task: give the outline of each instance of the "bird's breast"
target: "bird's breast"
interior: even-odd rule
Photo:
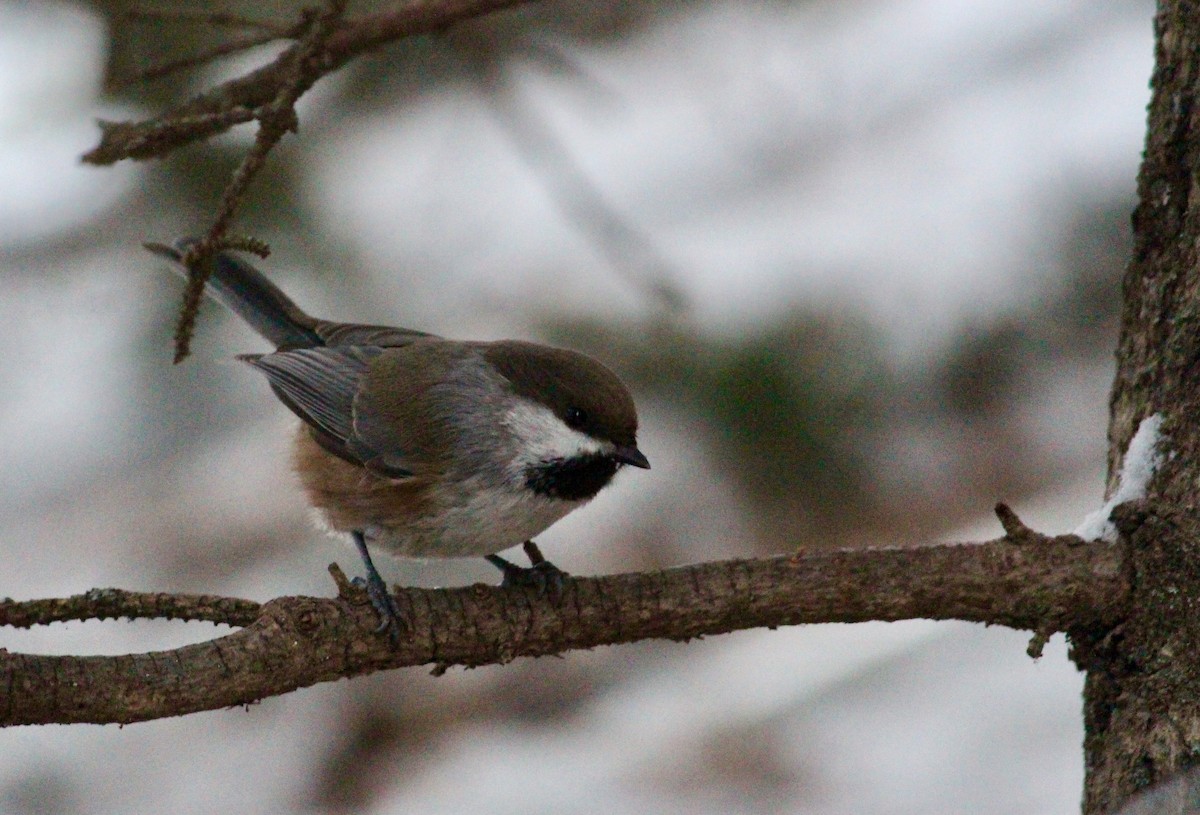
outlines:
[[[526,484],[484,470],[470,474],[420,475],[405,479],[389,479],[328,453],[303,427],[296,440],[295,467],[309,500],[330,529],[340,532],[363,531],[371,542],[396,555],[412,557],[468,557],[498,552],[528,541],[592,497],[575,499],[533,490]]]

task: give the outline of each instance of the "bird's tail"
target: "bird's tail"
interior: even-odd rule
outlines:
[[[262,273],[242,259],[228,252],[220,252],[211,257],[212,270],[206,286],[207,293],[242,318],[257,332],[278,348],[290,349],[320,346],[325,344],[315,330],[318,321],[304,312]],[[185,277],[190,273],[182,263],[185,252],[198,241],[192,238],[178,240],[173,246],[153,243],[145,244],[145,248],[155,254],[173,261],[176,269]]]

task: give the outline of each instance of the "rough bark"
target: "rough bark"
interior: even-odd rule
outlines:
[[[1197,512],[1200,442],[1200,282],[1196,273],[1197,243],[1200,238],[1200,199],[1196,173],[1200,165],[1200,107],[1197,103],[1197,83],[1200,79],[1200,4],[1178,0],[1163,0],[1156,15],[1156,61],[1145,154],[1138,180],[1139,203],[1134,214],[1135,250],[1123,283],[1124,301],[1117,374],[1111,399],[1110,448],[1110,489],[1120,456],[1141,418],[1156,412],[1164,414],[1164,449],[1169,456],[1153,481],[1147,502],[1123,524],[1129,548],[1132,592],[1127,620],[1103,637],[1075,639],[1075,659],[1087,672],[1085,693],[1086,813],[1112,812],[1132,794],[1196,763],[1200,752],[1200,526]]]

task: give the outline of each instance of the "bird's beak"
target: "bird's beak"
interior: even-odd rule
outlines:
[[[650,463],[646,457],[636,446],[630,445],[617,445],[614,455],[617,461],[644,469],[651,469]]]

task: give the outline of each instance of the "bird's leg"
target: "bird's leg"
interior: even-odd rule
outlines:
[[[361,531],[354,530],[352,536],[364,565],[366,577],[355,577],[352,582],[356,586],[364,588],[372,604],[380,618],[380,623],[375,633],[388,632],[390,639],[394,642],[398,641],[400,634],[409,627],[399,608],[375,566],[369,553],[365,537]]]
[[[561,597],[565,580],[570,575],[545,559],[536,543],[530,539],[523,544],[523,548],[531,563],[531,567],[521,567],[498,555],[486,555],[486,559],[502,572],[502,587],[528,587],[536,589],[539,597],[544,596],[549,592],[554,598]]]

